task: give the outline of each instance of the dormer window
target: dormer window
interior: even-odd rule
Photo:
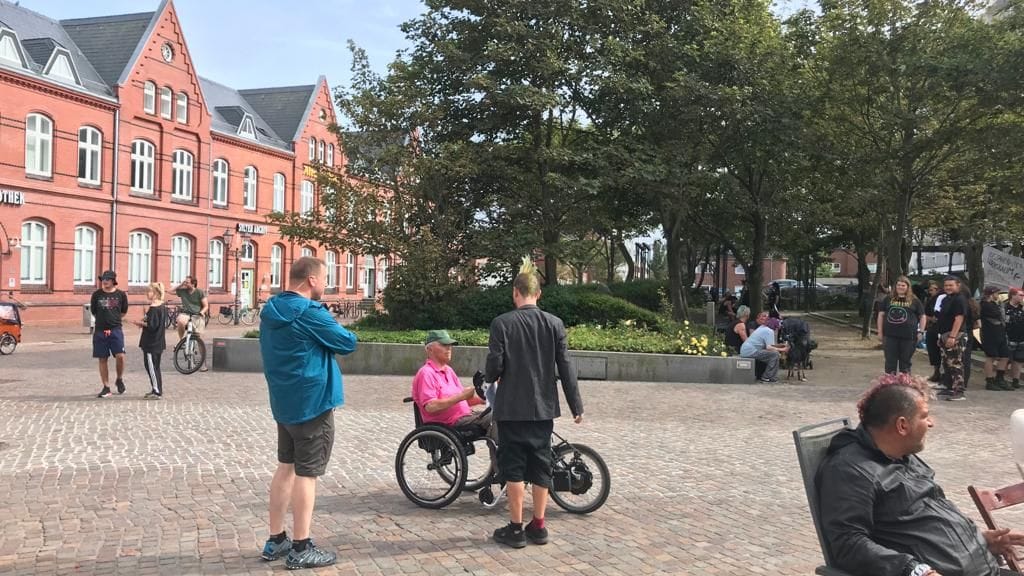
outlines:
[[[0,62],[10,65],[26,68],[26,62],[24,54],[16,34],[12,31],[8,29],[0,29]]]
[[[82,83],[68,51],[62,48],[56,48],[52,54],[49,61],[43,71],[44,75],[65,82],[79,85]]]
[[[239,126],[237,133],[240,136],[251,139],[257,140],[257,136],[253,119],[250,114],[246,113],[243,118]]]

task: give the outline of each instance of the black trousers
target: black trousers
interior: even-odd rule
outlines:
[[[150,381],[152,392],[158,395],[163,395],[162,378],[160,368],[161,352],[143,352],[143,360],[145,369]]]
[[[913,355],[914,355],[917,341],[913,339],[903,339],[890,337],[886,336],[883,343],[885,372],[892,374],[898,372],[910,373]]]
[[[941,367],[941,353],[938,341],[938,332],[933,330],[928,330],[926,333],[926,344],[930,365],[936,368]]]

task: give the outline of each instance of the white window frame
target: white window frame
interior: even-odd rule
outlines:
[[[239,252],[239,260],[245,262],[251,262],[255,261],[255,244],[250,240],[246,240],[241,245]]]
[[[257,206],[258,178],[258,170],[253,166],[247,166],[243,171],[243,200],[244,208],[251,210],[256,210]]]
[[[254,140],[258,140],[258,139],[253,118],[247,112],[240,123],[237,131],[237,135]]]
[[[98,231],[93,226],[81,225],[75,228],[74,235],[74,259],[73,282],[76,286],[86,285],[91,286],[95,285],[96,275],[96,260],[98,237]]]
[[[46,285],[48,280],[47,267],[49,226],[44,222],[37,220],[28,220],[23,223],[21,228],[20,251],[21,267],[20,280],[22,285]]]
[[[218,158],[213,163],[213,180],[212,201],[215,206],[227,206],[229,198],[229,183],[230,165],[226,160]]]
[[[337,262],[337,254],[333,251],[327,251],[325,254],[325,264],[327,269],[326,284],[326,288],[337,288],[337,273],[338,269]]]
[[[47,177],[52,177],[53,159],[53,134],[54,128],[52,119],[42,114],[32,113],[26,116],[25,131],[25,166],[26,174]]]
[[[273,212],[285,212],[286,179],[285,175],[281,173],[274,173],[273,198]]]
[[[312,248],[308,247],[302,247],[301,250],[301,257],[315,257],[315,253]]]
[[[346,258],[346,262],[345,266],[346,270],[346,289],[351,290],[355,288],[355,264],[356,258],[354,254],[348,253]]]
[[[5,29],[0,29],[0,49],[7,45],[13,53],[13,58],[9,55],[0,56],[0,61],[23,68],[27,68],[27,64],[24,53],[17,35],[13,30]]]
[[[175,106],[176,118],[177,122],[184,124],[187,124],[188,120],[188,109],[189,99],[187,93],[183,92],[179,92],[176,96]]]
[[[84,126],[79,128],[78,137],[78,178],[79,182],[98,185],[101,181],[102,139],[102,133],[94,127]]]
[[[131,151],[131,190],[137,192],[141,192],[150,194],[154,193],[155,146],[146,140],[137,139],[132,142]]]
[[[44,75],[60,81],[77,85],[81,85],[81,81],[74,63],[68,51],[61,48],[56,48],[44,68],[43,73]]]
[[[741,266],[738,265],[734,267],[734,274],[738,276],[745,276],[745,269]]]
[[[144,231],[132,231],[129,236],[128,257],[129,262],[128,269],[128,286],[147,286],[151,282],[153,267],[153,252],[154,238],[152,234]]]
[[[388,280],[387,276],[389,268],[389,257],[384,257],[381,261],[379,265],[379,270],[377,276],[377,284],[378,288],[382,290],[386,288]]]
[[[315,202],[315,197],[314,186],[312,182],[304,179],[302,182],[300,194],[300,215],[307,215],[312,213]]]
[[[318,162],[323,163],[325,159],[325,143],[322,139],[318,143],[318,149],[317,158]]]
[[[283,256],[283,247],[278,244],[274,244],[271,246],[270,257],[270,288],[281,288],[281,275]]]
[[[178,149],[172,153],[172,197],[179,199],[191,201],[193,198],[193,172],[194,158],[192,154],[186,150]]]
[[[309,137],[309,161],[312,162],[315,160],[316,154],[317,142],[314,137]]]
[[[842,271],[842,267],[841,263],[837,262],[831,262],[831,268],[833,273],[839,273]]]
[[[334,147],[333,143],[329,143],[327,146],[326,165],[333,167],[334,165]]]
[[[212,239],[209,244],[208,261],[208,286],[211,288],[218,287],[223,287],[224,244],[222,240],[218,239]]]
[[[144,83],[144,94],[143,109],[145,113],[156,115],[156,84],[150,80]]]
[[[171,262],[171,266],[170,285],[175,286],[181,285],[186,276],[191,276],[192,242],[191,238],[181,235],[176,235],[171,237],[171,250],[170,254]]]
[[[172,112],[173,90],[169,87],[165,86],[161,88],[160,95],[160,113],[161,117],[168,120],[172,119]]]

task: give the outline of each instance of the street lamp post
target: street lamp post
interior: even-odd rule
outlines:
[[[229,227],[223,234],[226,246],[231,246],[235,261],[233,288],[234,290],[234,296],[232,316],[233,324],[237,326],[240,322],[240,291],[241,289],[239,271],[240,254],[241,244],[248,238],[248,234],[243,232],[239,233],[239,246],[234,246],[233,241],[235,234]]]

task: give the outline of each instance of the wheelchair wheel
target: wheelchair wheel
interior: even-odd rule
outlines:
[[[472,443],[472,453],[468,450],[464,450],[466,454],[466,477],[464,490],[475,491],[492,483],[492,477],[496,470],[496,448],[488,438],[484,437],[476,440]],[[449,464],[438,471],[447,482],[453,482],[455,477],[453,464]]]
[[[610,475],[606,463],[593,449],[581,444],[555,446],[552,487],[549,492],[552,500],[559,506],[568,512],[576,514],[585,514],[595,511],[603,505],[610,493]]]
[[[402,491],[409,500],[421,507],[435,509],[443,508],[456,500],[465,487],[467,471],[466,455],[459,440],[445,428],[428,425],[415,429],[404,438],[396,455],[395,464],[396,479]]]

